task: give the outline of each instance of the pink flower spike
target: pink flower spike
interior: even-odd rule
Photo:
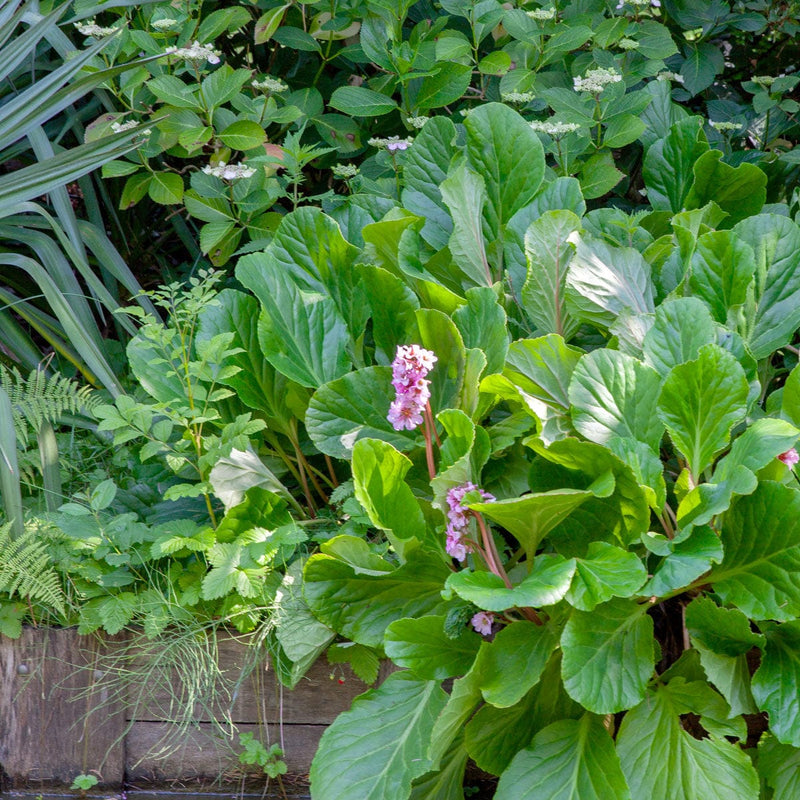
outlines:
[[[487,636],[491,634],[494,617],[492,613],[481,611],[472,616],[471,623],[474,630],[482,635]]]
[[[777,456],[778,459],[792,469],[800,462],[800,456],[795,448],[791,448],[791,449]]]
[[[387,418],[397,432],[404,429],[413,430],[417,427],[422,424],[423,420],[420,409],[413,403],[409,403],[406,398],[402,397],[391,403]]]

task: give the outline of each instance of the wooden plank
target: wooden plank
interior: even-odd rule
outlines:
[[[218,636],[216,650],[220,676],[213,688],[207,686],[203,692],[210,701],[193,704],[194,721],[205,722],[227,718],[236,723],[284,722],[290,724],[329,724],[351,705],[353,698],[369,688],[346,665],[329,666],[324,658],[312,666],[293,691],[281,688],[263,652],[259,664],[253,668],[252,663],[255,652],[233,636]],[[176,718],[176,709],[183,708],[194,699],[194,690],[181,685],[178,669],[165,662],[164,670],[151,678],[137,698],[131,698],[132,707],[128,719],[138,721],[168,721]],[[142,663],[150,658],[145,656]]]
[[[198,723],[192,727],[176,742],[174,727],[170,723],[138,721],[131,724],[127,737],[127,776],[129,781],[189,781],[216,778],[231,779],[243,774],[237,755],[244,749],[239,745],[238,734],[250,732],[266,745],[281,741],[281,731],[278,725],[261,726],[249,724],[238,725],[227,737],[212,723]],[[307,774],[325,725],[283,725],[284,760],[290,774]]]
[[[97,657],[105,652],[107,646],[94,637],[81,637],[72,629],[27,629],[17,641],[0,636],[0,765],[16,785],[34,781],[71,782],[77,774],[97,770],[104,783],[119,784],[124,778],[123,738],[125,722],[124,707],[97,684],[102,675],[95,669]]]

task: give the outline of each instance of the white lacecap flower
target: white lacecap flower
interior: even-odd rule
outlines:
[[[211,44],[200,44],[199,41],[195,41],[188,47],[179,48],[175,47],[168,47],[165,52],[168,55],[173,55],[191,63],[199,64],[207,62],[211,64],[216,64],[220,63],[220,51],[215,50]]]
[[[417,129],[421,129],[430,117],[421,115],[419,116],[410,116],[406,118],[406,122],[412,127]]]
[[[81,23],[74,23],[74,26],[78,32],[85,36],[97,38],[105,38],[114,34],[119,30],[117,27],[102,27],[96,24],[94,19]]]
[[[656,76],[657,80],[662,81],[673,81],[682,84],[684,83],[684,77],[677,73],[670,71],[662,71]]]
[[[409,138],[402,139],[398,136],[393,136],[387,138],[373,137],[368,140],[368,144],[379,149],[385,149],[390,152],[395,152],[407,150],[411,145],[413,140]]]
[[[349,164],[336,164],[332,169],[333,174],[337,177],[347,179],[355,177],[359,171],[355,165]]]
[[[619,47],[624,50],[631,50],[638,49],[640,45],[639,42],[633,39],[625,37],[621,39],[618,43]]]
[[[206,165],[202,171],[206,174],[216,177],[223,180],[230,181],[248,178],[255,174],[256,169],[240,164],[227,164],[224,162],[219,162],[215,165]]]
[[[548,121],[532,121],[529,126],[535,131],[545,133],[554,138],[558,138],[564,135],[580,130],[581,125],[574,123],[568,123]]]
[[[501,99],[506,102],[521,104],[528,103],[535,99],[535,94],[532,92],[503,92],[501,95]]]
[[[709,125],[716,130],[722,133],[728,133],[741,130],[742,125],[738,123],[727,121],[715,121],[709,120]]]
[[[752,82],[764,88],[770,88],[775,81],[777,77],[767,76],[755,76],[751,78]]]
[[[151,21],[151,26],[158,31],[164,31],[173,29],[179,26],[179,21],[171,18],[162,18]]]
[[[251,86],[255,89],[267,93],[280,93],[288,90],[289,88],[288,84],[279,79],[276,79],[269,76],[264,76],[263,78],[251,81]]]
[[[600,67],[586,71],[585,77],[575,77],[573,80],[575,91],[596,94],[601,93],[608,85],[622,81],[622,75],[613,69],[608,69]]]
[[[546,21],[554,19],[556,15],[555,8],[552,7],[548,8],[542,8],[531,10],[526,12],[529,17],[537,21]]]
[[[137,126],[138,122],[134,120],[130,120],[122,123],[118,122],[112,122],[110,126],[111,130],[115,133],[120,133],[133,128]]]

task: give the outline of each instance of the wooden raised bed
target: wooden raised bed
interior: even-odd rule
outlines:
[[[217,660],[224,685],[206,694],[217,698],[211,703],[197,703],[193,709],[190,726],[179,727],[173,720],[181,703],[180,688],[172,692],[164,682],[132,684],[122,692],[102,671],[112,657],[127,645],[125,637],[98,638],[79,636],[74,629],[28,629],[18,641],[0,637],[0,768],[14,789],[36,783],[70,783],[76,775],[96,771],[105,785],[120,786],[130,783],[206,781],[240,775],[238,733],[251,732],[265,744],[283,742],[289,774],[306,775],[323,730],[367,687],[348,670],[337,665],[334,679],[326,662],[316,663],[294,691],[281,690],[268,664],[263,663],[237,686],[248,649],[231,637],[218,636]],[[226,704],[228,713],[214,711],[213,702]],[[233,723],[226,728],[214,722],[213,717]]]

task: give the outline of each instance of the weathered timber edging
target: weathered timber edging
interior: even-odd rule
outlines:
[[[332,668],[324,662],[315,665],[293,691],[282,690],[268,664],[262,663],[240,680],[250,650],[230,635],[218,636],[213,651],[219,671],[216,684],[203,693],[208,701],[194,703],[188,725],[174,721],[194,697],[169,670],[168,664],[157,675],[153,670],[140,681],[115,682],[107,667],[131,644],[125,636],[98,638],[78,635],[75,629],[26,629],[17,641],[0,636],[0,767],[15,788],[37,782],[70,783],[77,774],[98,771],[104,784],[115,786],[138,781],[192,781],[240,774],[238,733],[251,732],[265,744],[283,742],[289,773],[306,774],[323,731],[367,687],[347,669],[336,666],[336,679],[331,679]],[[135,676],[141,666],[134,658],[125,669]]]

